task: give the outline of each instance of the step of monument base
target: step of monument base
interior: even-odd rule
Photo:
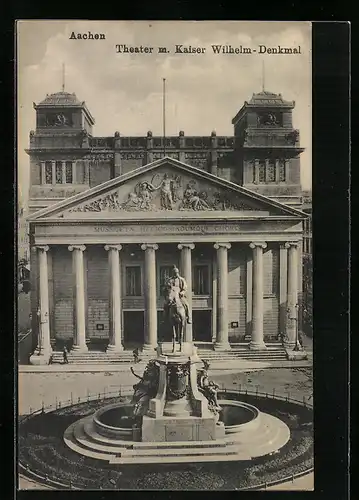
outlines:
[[[109,442],[99,441],[96,429],[91,423],[92,416],[85,417],[70,425],[65,431],[64,440],[67,446],[80,455],[119,465],[126,464],[183,463],[200,462],[247,461],[257,457],[272,454],[284,446],[290,438],[290,430],[284,422],[269,414],[261,413],[261,423],[260,428],[251,428],[246,432],[241,432],[237,434],[226,434],[224,438],[211,441],[142,442],[121,440],[114,440]]]

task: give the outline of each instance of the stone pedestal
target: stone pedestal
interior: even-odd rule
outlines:
[[[197,364],[201,362],[195,350],[190,351],[187,345],[186,353],[182,352],[171,353],[164,351],[162,345],[162,352],[158,350],[158,356],[156,360],[160,366],[158,391],[156,397],[150,400],[147,415],[143,416],[142,431],[142,442],[148,442],[155,441],[159,442],[168,441],[209,441],[224,438],[224,425],[218,422],[218,416],[210,411],[207,400],[199,391],[197,385]]]
[[[291,361],[295,361],[304,360],[308,359],[308,355],[306,351],[304,349],[300,350],[295,350],[288,348],[285,349],[286,353],[287,359]]]

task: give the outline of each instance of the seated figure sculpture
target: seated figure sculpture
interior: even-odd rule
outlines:
[[[132,399],[132,404],[134,405],[133,412],[133,416],[136,421],[146,414],[150,399],[156,396],[159,380],[159,366],[156,360],[151,360],[146,367],[142,377],[136,374],[131,366],[131,370],[132,374],[137,377],[140,381],[133,386],[134,392]]]
[[[205,396],[208,401],[208,405],[210,410],[214,413],[218,413],[222,408],[218,405],[217,393],[219,386],[214,382],[210,380],[208,376],[209,362],[205,360],[203,360],[204,367],[198,371],[198,377],[197,382],[199,391]]]

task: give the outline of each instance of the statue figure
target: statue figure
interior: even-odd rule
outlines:
[[[147,210],[151,208],[152,196],[153,188],[149,182],[145,181],[139,184],[138,195],[140,199],[140,208],[144,210]]]
[[[161,201],[161,207],[166,210],[173,210],[173,205],[176,200],[176,189],[178,182],[178,178],[175,179],[170,177],[167,173],[165,173],[162,180],[159,185],[155,187],[153,183],[153,177],[152,183],[148,183],[148,187],[153,191],[160,189]]]
[[[174,287],[178,289],[178,294],[182,304],[185,310],[187,324],[191,324],[192,322],[190,315],[190,310],[186,295],[187,289],[188,289],[186,279],[180,275],[180,272],[177,266],[173,266],[173,270],[172,274],[165,285],[165,290],[169,288]],[[169,305],[166,293],[166,300],[164,305],[165,317],[168,315],[168,307]]]
[[[172,328],[172,341],[173,347],[172,352],[175,352],[175,348],[176,340],[180,345],[180,351],[182,351],[182,346],[184,334],[185,323],[191,324],[190,311],[189,305],[186,299],[185,293],[187,289],[187,284],[184,278],[180,276],[178,268],[174,266],[172,275],[168,280],[164,287],[165,302],[164,305],[165,321],[167,321]]]
[[[134,404],[133,415],[136,420],[146,414],[150,400],[156,396],[159,382],[159,363],[155,360],[151,360],[146,367],[142,377],[135,373],[132,367],[130,369],[133,375],[140,380],[140,381],[133,386],[134,392],[131,403]]]
[[[141,201],[137,194],[134,192],[130,192],[127,199],[120,207],[125,209],[128,208],[139,209]]]
[[[217,413],[223,409],[219,406],[217,396],[217,391],[219,387],[216,383],[210,380],[208,376],[209,362],[203,359],[204,368],[198,371],[197,378],[197,382],[199,391],[205,396],[208,401],[209,408],[213,413]]]
[[[199,193],[194,189],[192,184],[188,183],[183,196],[183,208],[189,208],[194,210],[198,210],[211,209],[207,203],[204,198],[205,198],[205,193]]]

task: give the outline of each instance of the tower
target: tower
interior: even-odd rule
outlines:
[[[32,103],[36,113],[36,130],[30,132],[30,147],[26,150],[30,157],[30,180],[29,209],[30,213],[69,196],[89,188],[86,165],[83,159],[84,153],[89,147],[89,141],[92,136],[92,128],[94,124],[94,120],[84,101],[80,101],[74,93],[65,92],[63,83],[62,91],[48,95],[38,104]]]
[[[298,208],[301,204],[300,153],[304,151],[300,146],[299,131],[293,128],[292,113],[296,102],[284,100],[281,94],[276,94],[263,90],[259,93],[253,95],[249,102],[245,101],[243,106],[233,119],[235,142],[235,153],[239,167],[237,171],[237,182],[251,190]]]

